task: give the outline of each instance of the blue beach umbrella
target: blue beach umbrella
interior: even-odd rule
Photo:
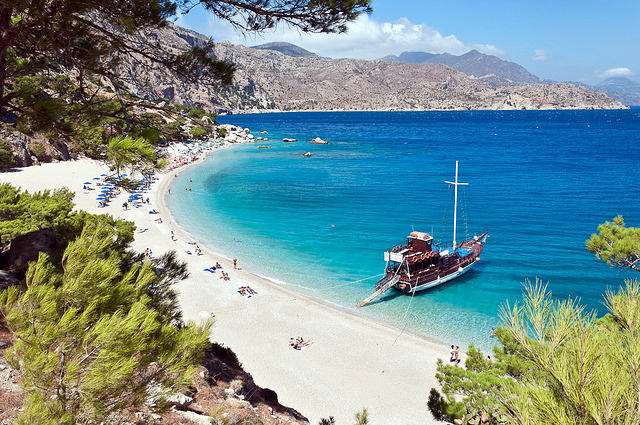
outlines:
[[[100,180],[100,177],[94,177],[93,180]]]
[[[101,176],[107,176],[107,174],[101,174]]]
[[[92,184],[92,182],[85,182],[82,184]]]

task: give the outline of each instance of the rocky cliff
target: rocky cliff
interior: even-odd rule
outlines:
[[[550,84],[494,86],[439,63],[410,64],[352,59],[333,59],[316,56],[293,57],[274,50],[257,49],[223,42],[215,45],[215,56],[236,63],[238,68],[232,86],[225,88],[181,84],[160,71],[151,75],[142,75],[132,66],[122,70],[132,76],[133,87],[141,94],[153,100],[167,98],[174,101],[197,104],[206,108],[221,111],[300,110],[433,110],[518,109],[612,109],[623,108],[622,104],[603,94],[569,84]],[[179,50],[206,42],[206,36],[171,25],[156,35],[166,45]]]

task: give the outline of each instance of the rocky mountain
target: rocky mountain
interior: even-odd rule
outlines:
[[[144,72],[133,64],[124,65],[121,71],[131,76],[131,89],[151,100],[160,101],[164,99],[197,105],[220,112],[230,111],[293,110],[462,110],[485,109],[598,109],[623,108],[620,103],[603,94],[569,84],[535,85],[522,84],[497,86],[486,83],[485,79],[471,77],[442,63],[408,64],[377,60],[373,61],[354,59],[333,59],[316,56],[290,56],[271,49],[259,49],[224,42],[215,44],[214,54],[218,58],[236,63],[237,69],[232,86],[226,88],[206,86],[199,84],[185,85],[160,70],[150,73]],[[171,25],[159,32],[156,37],[167,46],[178,49],[207,42],[208,38],[195,32]],[[471,63],[479,54],[470,52],[464,61]]]
[[[636,106],[640,105],[640,83],[637,82],[624,77],[613,77],[605,80],[593,88],[594,90],[602,92],[628,106]]]
[[[301,57],[316,56],[316,54],[302,48],[293,44],[285,42],[271,42],[256,46],[252,46],[251,48],[263,50],[272,50],[277,51],[291,57]]]
[[[437,54],[422,52],[404,52],[398,56],[392,55],[387,56],[380,59],[386,61],[409,64],[442,63],[468,75],[491,84],[500,85],[519,84],[523,83],[528,84],[536,84],[541,83],[540,79],[526,70],[525,68],[516,63],[503,60],[495,56],[483,54],[476,50],[472,50],[464,54],[458,56],[447,53]]]

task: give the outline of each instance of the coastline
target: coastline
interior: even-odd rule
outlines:
[[[475,109],[463,108],[424,109],[319,109],[315,110],[303,109],[284,110],[272,109],[262,109],[234,110],[230,113],[218,113],[219,116],[247,115],[252,114],[292,113],[329,112],[448,112],[446,111],[457,112],[464,111],[468,112],[491,111],[606,111],[629,110],[635,106],[621,105],[624,107],[616,108],[600,108],[568,107],[555,108],[551,107],[547,108],[527,108],[525,109],[513,107],[507,108],[479,108]]]
[[[315,303],[327,309],[334,310],[358,320],[362,320],[368,323],[372,323],[385,328],[398,336],[407,335],[422,341],[441,347],[443,353],[448,353],[449,347],[446,343],[430,336],[417,333],[409,329],[397,329],[391,321],[386,321],[376,322],[371,318],[361,315],[340,304],[324,299],[311,289],[282,280],[276,277],[265,274],[252,268],[242,269],[248,274],[281,291],[288,296],[302,298],[306,301]],[[157,209],[165,222],[175,234],[186,240],[195,240],[206,255],[228,262],[228,266],[232,266],[233,256],[212,245],[207,241],[201,241],[178,223],[167,204],[166,199],[167,191],[172,184],[172,179],[168,178],[158,182],[155,195]],[[177,171],[178,175],[190,168],[198,166],[204,162],[212,155],[223,149],[231,148],[233,146],[227,146],[208,153],[206,157],[184,166]]]
[[[298,288],[278,284],[273,280],[242,269],[234,271],[232,262],[215,252],[215,248],[199,242],[204,256],[189,255],[191,236],[175,222],[165,202],[165,197],[176,173],[201,163],[202,159],[160,176],[147,196],[151,199],[151,205],[123,212],[120,206],[126,195],[122,194],[108,208],[98,209],[92,194],[83,191],[81,182],[105,171],[106,167],[92,160],[83,159],[71,162],[46,164],[0,175],[0,180],[33,191],[66,186],[76,193],[76,207],[94,213],[107,213],[135,222],[138,228],[149,228],[145,233],[136,232],[133,248],[141,252],[149,246],[156,253],[171,249],[177,250],[179,259],[188,263],[191,276],[177,285],[180,305],[185,319],[196,321],[216,315],[212,339],[232,348],[258,385],[275,390],[282,404],[290,406],[301,412],[313,423],[324,417],[333,416],[341,423],[348,423],[356,412],[365,407],[369,410],[372,424],[422,424],[434,422],[426,407],[429,389],[438,385],[435,379],[435,365],[437,357],[446,358],[449,350],[446,346],[354,314],[304,293]],[[219,274],[202,271],[216,262],[220,262],[231,278],[230,282],[219,279]],[[297,352],[288,345],[289,338],[298,336],[314,342]],[[250,286],[259,293],[249,300],[237,293],[237,286]],[[153,221],[157,216],[147,212],[156,207],[164,221],[160,224]],[[44,179],[47,174],[60,176],[55,183]],[[177,241],[171,240],[171,230],[176,234]]]

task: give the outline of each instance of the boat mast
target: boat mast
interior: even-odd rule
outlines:
[[[455,171],[455,182],[447,181],[444,182],[454,186],[454,209],[453,232],[453,249],[455,252],[456,246],[456,237],[457,215],[457,207],[458,189],[458,185],[469,185],[466,183],[458,182],[458,160],[456,160]]]

